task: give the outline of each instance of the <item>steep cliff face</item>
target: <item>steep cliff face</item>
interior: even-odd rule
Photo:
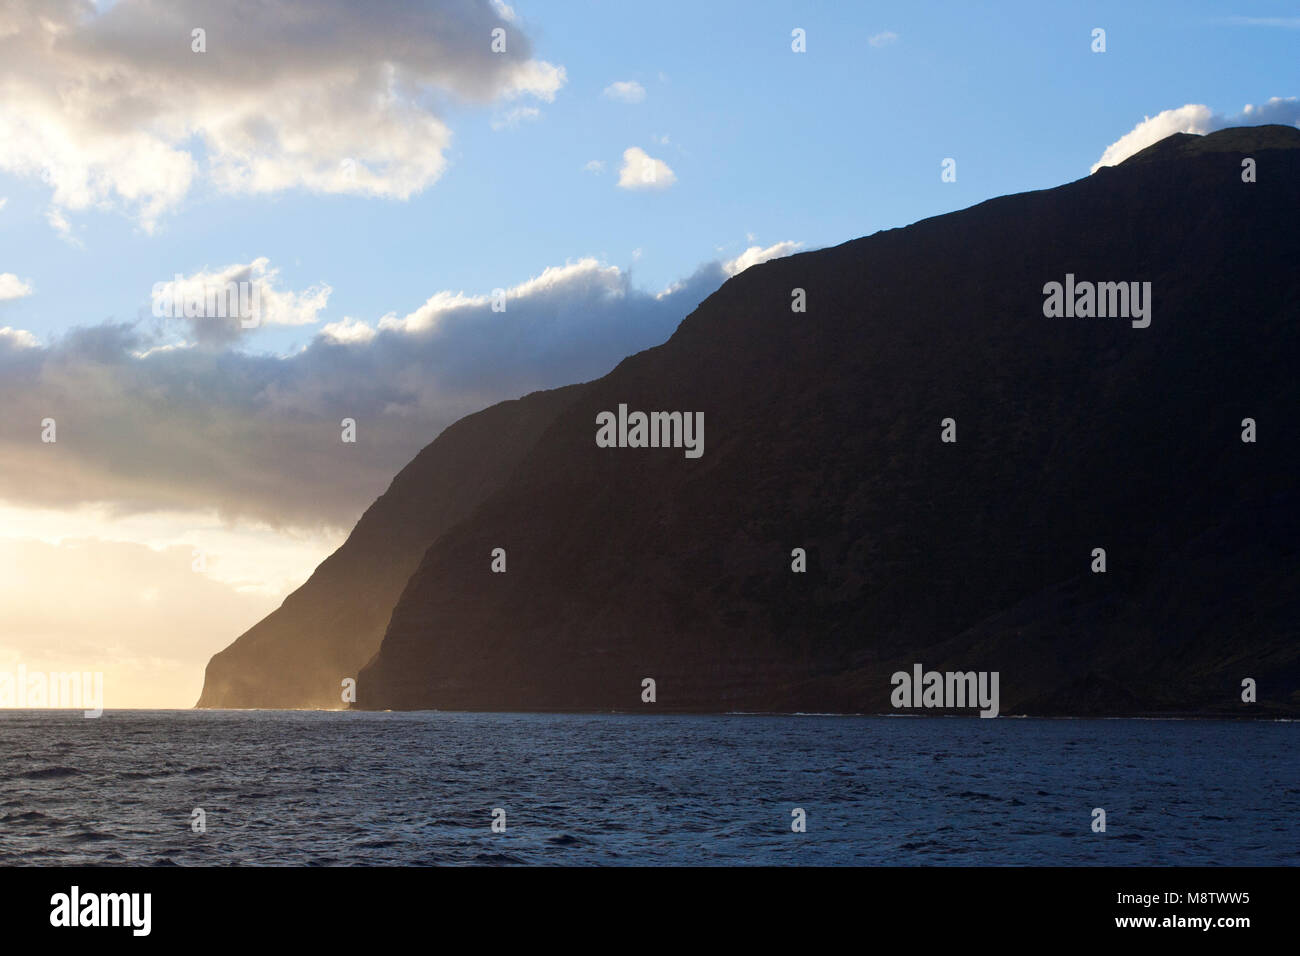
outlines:
[[[580,387],[572,386],[504,402],[462,419],[445,430],[397,475],[386,492],[369,507],[347,540],[283,605],[213,657],[207,668],[203,692],[197,706],[217,708],[340,708],[342,678],[355,676],[377,649],[398,595],[426,549],[447,528],[466,518],[483,499],[502,486],[514,467]]]
[[[642,679],[657,680],[657,709],[890,711],[891,672],[912,667],[999,670],[1003,713],[1294,712],[1300,708],[1300,578],[1297,574],[1300,370],[1300,129],[1264,127],[1166,139],[1120,166],[1055,189],[1007,197],[821,251],[764,263],[729,281],[689,316],[665,345],[635,355],[561,404],[512,472],[467,518],[435,536],[394,606],[381,646],[359,678],[359,707],[467,709],[641,709]],[[703,455],[692,459],[680,448],[598,448],[597,417],[623,404],[630,410],[704,413]],[[1148,327],[1140,317],[1046,317],[1047,282],[1150,282]],[[373,595],[352,581],[330,614],[352,614]],[[1242,705],[1240,682],[1256,679],[1261,703]],[[791,571],[793,548],[807,549],[807,572]],[[1242,158],[1256,160],[1258,182],[1242,182]],[[506,549],[507,572],[491,571],[492,549]],[[384,619],[383,595],[374,595],[367,622]],[[1106,573],[1092,573],[1094,548],[1106,549]],[[1257,422],[1258,441],[1242,442],[1244,418]],[[807,313],[791,312],[794,289],[805,291]],[[943,420],[954,420],[956,442],[941,441]],[[388,586],[407,569],[395,562]]]

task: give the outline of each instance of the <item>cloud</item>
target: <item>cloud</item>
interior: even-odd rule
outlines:
[[[83,248],[83,243],[74,234],[71,224],[59,209],[52,207],[46,211],[46,219],[49,224],[63,241],[76,248]]]
[[[0,212],[4,209],[8,201],[7,197],[0,197]]]
[[[1300,127],[1300,97],[1272,97],[1264,104],[1258,107],[1247,103],[1241,115],[1226,122],[1225,125],[1248,125],[1289,124]]]
[[[104,10],[82,0],[7,0],[0,8],[0,171],[41,178],[50,186],[55,213],[105,206],[124,209],[149,230],[201,180],[230,193],[268,193],[291,189],[405,199],[436,182],[444,170],[451,132],[433,104],[456,100],[477,106],[529,96],[549,103],[566,80],[564,68],[532,58],[530,43],[504,5],[472,0],[433,9],[418,0],[388,0],[381,14],[349,0],[283,0],[275,4],[213,4],[198,0],[122,0]],[[492,29],[506,29],[506,53],[491,52]],[[193,30],[203,30],[204,52],[194,52]]]
[[[213,342],[203,349],[169,343],[153,318],[76,327],[42,344],[22,330],[0,329],[0,498],[20,508],[68,509],[94,505],[113,518],[151,513],[211,511],[233,524],[260,523],[277,529],[347,529],[413,455],[453,421],[499,400],[602,376],[627,355],[664,342],[687,314],[741,267],[794,248],[794,243],[779,243],[726,262],[710,262],[658,295],[635,287],[626,271],[589,257],[570,261],[504,287],[504,311],[495,311],[492,292],[439,291],[404,315],[385,315],[367,322],[353,316],[324,326],[305,348],[288,356],[251,353]],[[303,318],[316,307],[310,294],[278,291],[265,260],[204,274],[258,276],[283,297],[287,314]],[[357,420],[357,444],[340,441],[342,418]],[[55,418],[57,442],[40,441],[44,418]]]
[[[350,317],[345,316],[342,321],[325,325],[321,331],[321,335],[333,342],[341,344],[362,344],[367,343],[373,339],[377,333],[375,329],[363,321]]]
[[[1101,157],[1089,170],[1094,173],[1102,167],[1116,165],[1138,152],[1175,133],[1204,134],[1228,127],[1274,124],[1300,125],[1300,99],[1273,97],[1261,106],[1247,105],[1240,115],[1229,117],[1214,113],[1208,106],[1201,104],[1188,104],[1178,108],[1166,110],[1153,117],[1146,117],[1129,132],[1106,148]]]
[[[898,34],[890,31],[885,31],[869,38],[868,43],[875,48],[880,48],[897,42],[899,38]]]
[[[0,301],[14,300],[31,295],[33,291],[31,285],[22,281],[14,273],[0,273]]]
[[[588,172],[599,173],[603,172],[605,165],[604,161],[595,159],[589,161],[584,165],[583,169]]]
[[[505,113],[495,116],[490,123],[492,129],[497,131],[516,127],[522,122],[536,120],[540,115],[540,110],[535,107],[517,107]]]
[[[26,330],[16,329],[7,326],[0,329],[0,349],[6,349],[13,350],[27,348],[34,348],[39,346],[39,342],[36,337]]]
[[[626,189],[664,189],[676,182],[676,176],[670,167],[663,161],[650,156],[638,147],[630,147],[623,152],[623,164],[619,172],[618,187]]]
[[[1300,29],[1300,17],[1248,17],[1237,16],[1226,18],[1227,22],[1236,25],[1263,26],[1291,29]]]
[[[628,103],[640,103],[646,98],[646,89],[637,81],[616,81],[605,88],[602,94],[608,98]]]
[[[749,247],[737,257],[722,263],[722,269],[728,277],[734,276],[757,264],[776,258],[788,256],[802,247],[802,243],[790,241],[781,241],[765,248],[755,245]]]
[[[236,338],[242,330],[270,325],[295,326],[316,323],[319,312],[326,307],[332,288],[323,283],[299,292],[277,288],[279,270],[271,267],[267,258],[260,257],[247,264],[234,264],[214,271],[202,270],[189,276],[176,276],[171,280],[155,284],[151,293],[151,312],[157,317],[184,320],[194,340],[202,344],[226,343]]]

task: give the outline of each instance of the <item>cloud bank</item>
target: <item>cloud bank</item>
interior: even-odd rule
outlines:
[[[164,510],[215,512],[228,521],[244,520],[282,528],[348,528],[415,453],[455,420],[494,402],[603,375],[627,355],[664,342],[684,317],[729,277],[745,267],[795,249],[795,243],[778,243],[765,249],[755,246],[729,262],[711,262],[659,295],[636,288],[626,271],[589,258],[553,267],[504,291],[504,298],[441,291],[408,313],[366,321],[351,316],[325,326],[307,347],[287,357],[164,341],[154,319],[79,327],[44,345],[22,330],[0,329],[0,496],[15,506],[64,509],[95,504],[118,516]],[[281,293],[290,315],[302,315],[304,293]],[[340,441],[343,418],[357,421],[357,443]],[[273,273],[258,260],[242,269],[265,279]],[[45,419],[54,419],[56,442],[41,441]]]

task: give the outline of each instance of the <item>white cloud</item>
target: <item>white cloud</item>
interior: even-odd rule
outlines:
[[[575,288],[603,289],[610,295],[618,296],[624,294],[623,277],[618,267],[602,265],[598,260],[588,257],[562,266],[548,267],[541,274],[504,290],[507,312],[512,301],[550,294],[561,288],[571,295]],[[491,295],[466,296],[462,293],[439,292],[426,301],[420,308],[400,320],[390,315],[379,321],[379,329],[412,332],[429,330],[438,327],[446,317],[459,310],[488,308],[494,300]]]
[[[422,306],[400,319],[392,314],[382,317],[378,323],[378,329],[388,331],[413,332],[426,330],[436,327],[444,316],[456,310],[488,306],[492,300],[489,295],[467,296],[462,292],[439,291],[429,298]],[[358,330],[353,335],[361,335]]]
[[[151,310],[154,315],[185,319],[197,340],[206,343],[225,343],[237,336],[245,321],[256,321],[255,327],[267,325],[297,326],[316,323],[319,312],[326,307],[332,288],[323,283],[298,292],[276,288],[280,270],[271,267],[267,257],[260,257],[249,263],[229,265],[217,270],[205,270],[157,283],[151,292]],[[242,314],[239,306],[247,304],[248,316]]]
[[[227,193],[268,193],[292,188],[405,199],[434,183],[444,171],[451,132],[431,104],[452,99],[478,105],[527,96],[550,102],[565,81],[564,68],[532,58],[530,44],[504,7],[485,0],[467,0],[432,15],[419,0],[391,0],[380,15],[349,0],[289,0],[249,7],[192,0],[121,0],[103,11],[77,0],[7,0],[0,8],[0,170],[45,180],[57,213],[109,206],[129,211],[148,231],[203,178]],[[491,29],[507,27],[507,53],[491,53]],[[191,51],[191,30],[200,23],[206,31],[206,52]]]
[[[339,322],[327,324],[320,329],[322,336],[340,344],[363,344],[372,340],[377,333],[375,329],[363,321],[345,316],[343,320]]]
[[[0,328],[0,338],[7,347],[16,349],[27,348],[34,348],[39,346],[39,342],[33,334],[25,330],[6,327]]]
[[[635,81],[616,81],[605,88],[603,92],[606,97],[628,103],[638,103],[644,101],[647,92],[640,83]]]
[[[1091,168],[1092,173],[1103,166],[1114,165],[1176,132],[1203,134],[1210,131],[1213,114],[1207,105],[1189,104],[1182,107],[1163,111],[1154,117],[1148,116],[1132,130],[1107,147],[1100,159]]]
[[[556,66],[544,61],[530,60],[514,67],[508,74],[508,82],[501,94],[508,98],[513,98],[523,95],[530,95],[549,103],[554,102],[556,94],[567,80],[567,72],[563,66]]]
[[[498,131],[503,129],[514,128],[522,122],[536,120],[540,115],[540,110],[535,107],[517,107],[504,114],[494,117],[491,122],[491,128]]]
[[[596,173],[604,172],[605,164],[603,160],[594,159],[587,162],[583,167],[584,171]]]
[[[31,295],[33,291],[29,283],[22,281],[14,273],[0,273],[0,301],[18,299]]]
[[[4,209],[8,201],[7,197],[0,197],[0,212]]]
[[[676,175],[666,163],[650,156],[638,147],[630,147],[623,152],[623,165],[620,169],[618,187],[628,189],[664,189],[676,182]]]
[[[868,43],[875,48],[880,48],[895,43],[899,38],[898,34],[891,31],[884,31],[869,38]]]
[[[799,242],[789,241],[781,241],[765,248],[755,245],[749,247],[737,257],[722,263],[722,268],[728,277],[734,276],[757,264],[776,258],[787,256],[801,248],[803,244]]]
[[[59,209],[52,207],[46,211],[46,220],[62,240],[75,247],[80,248],[84,246],[81,240],[75,236],[71,224]]]
[[[1300,126],[1300,99],[1273,97],[1261,106],[1247,105],[1239,116],[1227,117],[1213,112],[1208,106],[1201,104],[1188,104],[1178,108],[1163,111],[1154,117],[1147,116],[1129,132],[1106,148],[1101,157],[1089,170],[1094,173],[1102,167],[1116,165],[1138,152],[1175,133],[1204,134],[1228,127],[1262,125],[1275,123]]]

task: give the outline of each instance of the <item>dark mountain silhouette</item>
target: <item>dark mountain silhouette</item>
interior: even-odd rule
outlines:
[[[1300,129],[1260,127],[1168,138],[1118,166],[1055,189],[1010,196],[835,247],[763,263],[728,281],[685,320],[667,343],[628,358],[607,376],[566,393],[486,491],[422,527],[428,545],[396,602],[378,651],[358,676],[359,708],[889,712],[894,670],[998,670],[1003,714],[1274,714],[1300,711],[1300,453],[1300,272]],[[212,661],[202,704],[231,705],[225,686],[273,687],[286,672],[314,668],[323,656],[302,623],[319,612],[305,594],[329,562],[304,587],[289,626],[216,668],[274,615]],[[597,414],[628,409],[704,412],[704,455],[692,460],[679,448],[597,448]],[[1045,317],[1043,286],[1070,273],[1081,282],[1151,282],[1151,326],[1135,329],[1128,318]],[[332,599],[331,622],[366,600],[370,624],[387,614],[359,579],[314,590]],[[371,534],[356,543],[358,563],[385,561],[391,543]],[[429,486],[392,507],[433,507]],[[1258,682],[1258,704],[1240,702],[1242,679]],[[791,572],[791,549],[807,549],[807,573]],[[491,572],[492,549],[506,549],[507,573]],[[1093,548],[1106,549],[1107,573],[1092,574]],[[807,313],[791,312],[792,289],[806,290]],[[1258,182],[1242,182],[1242,158],[1256,160]],[[940,441],[944,418],[956,419],[956,444]],[[354,649],[346,630],[334,628],[330,647]],[[1243,418],[1257,422],[1258,442],[1241,441]],[[657,681],[655,704],[640,700],[645,677]],[[531,399],[483,412],[507,418]],[[334,694],[342,668],[322,673]],[[274,651],[280,676],[263,672]]]
[[[198,707],[253,708],[341,708],[342,679],[354,676],[377,650],[394,603],[425,550],[443,531],[469,516],[475,507],[500,486],[558,412],[579,390],[571,386],[505,402],[468,416],[447,428],[396,476],[387,491],[368,508],[344,544],[272,613],[211,659]]]

